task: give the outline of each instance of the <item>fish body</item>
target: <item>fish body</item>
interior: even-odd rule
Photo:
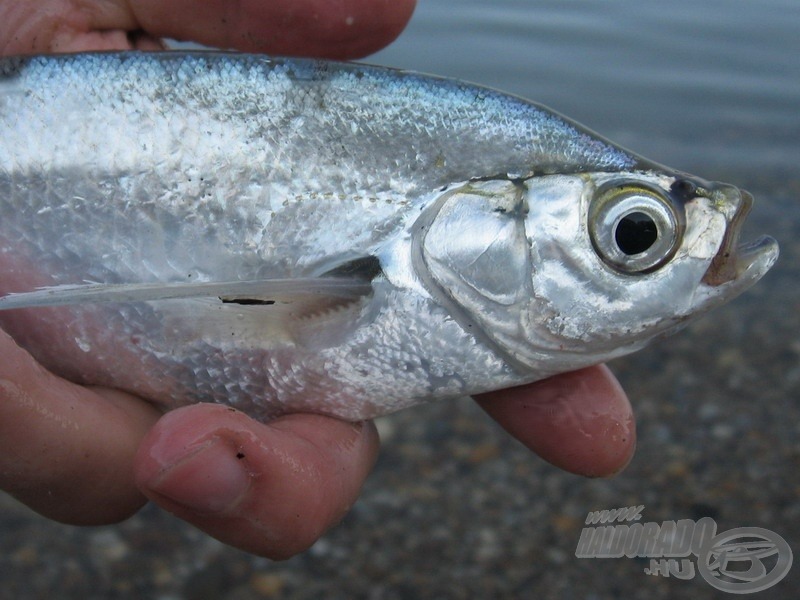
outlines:
[[[261,419],[288,412],[311,411],[352,419],[370,418],[425,400],[471,394],[528,382],[628,353],[741,292],[764,274],[778,256],[771,238],[739,246],[737,233],[752,200],[746,192],[663,168],[616,146],[555,113],[528,101],[462,82],[362,65],[223,53],[92,53],[0,59],[0,293],[0,325],[49,369],[74,381],[129,390],[167,408],[198,401],[226,402]]]

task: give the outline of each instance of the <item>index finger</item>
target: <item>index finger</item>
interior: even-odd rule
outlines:
[[[335,58],[356,58],[377,51],[395,39],[407,24],[417,0],[340,0],[336,2],[325,0],[241,0],[237,2],[226,0],[115,0],[68,2],[57,0],[40,0],[36,2],[0,2],[0,22],[5,23],[0,34],[0,51],[5,54],[17,54],[98,49],[123,49],[132,45],[121,33],[143,31],[152,36],[199,42],[206,45],[251,52]]]
[[[408,0],[345,0],[337,2],[326,0],[244,0],[234,3],[227,0],[213,0],[201,2],[194,0],[176,0],[169,2],[158,0],[130,0],[131,9],[143,29],[154,35],[193,40],[210,45],[248,51],[342,58],[363,56],[382,48],[397,36],[410,18],[415,2]]]
[[[547,461],[570,472],[592,477],[604,477],[616,474],[627,466],[633,455],[636,443],[635,422],[629,400],[619,383],[607,367],[601,365],[555,376],[529,385],[480,395],[475,398],[481,407],[512,435]]]

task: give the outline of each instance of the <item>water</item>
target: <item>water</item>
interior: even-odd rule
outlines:
[[[421,0],[410,26],[390,48],[370,58],[372,62],[456,77],[502,89],[548,105],[649,158],[687,171],[759,169],[778,174],[796,171],[800,152],[800,2],[793,0],[602,0]]]

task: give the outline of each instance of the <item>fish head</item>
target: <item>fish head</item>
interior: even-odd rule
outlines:
[[[752,195],[727,184],[713,183],[675,172],[657,170],[625,173],[594,173],[536,178],[526,181],[528,205],[526,227],[531,244],[532,292],[534,300],[529,308],[524,337],[536,340],[536,346],[595,356],[603,360],[638,349],[657,335],[675,332],[693,318],[736,297],[762,277],[778,258],[778,245],[772,238],[764,237],[750,243],[739,243],[740,231],[753,202]]]
[[[521,180],[474,181],[449,194],[426,225],[421,250],[427,279],[455,318],[513,365],[543,376],[588,365],[635,351],[655,337],[678,330],[691,319],[735,297],[763,277],[778,257],[777,243],[767,236],[748,244],[739,243],[739,232],[752,203],[751,195],[729,185],[709,182],[667,170],[542,175]]]

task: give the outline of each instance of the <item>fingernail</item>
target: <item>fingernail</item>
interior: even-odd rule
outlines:
[[[196,447],[188,454],[170,461],[171,465],[160,471],[151,483],[146,484],[149,489],[161,496],[195,512],[206,514],[226,513],[239,504],[249,488],[251,480],[242,461],[243,455],[235,448],[218,439],[208,441],[198,448]]]

